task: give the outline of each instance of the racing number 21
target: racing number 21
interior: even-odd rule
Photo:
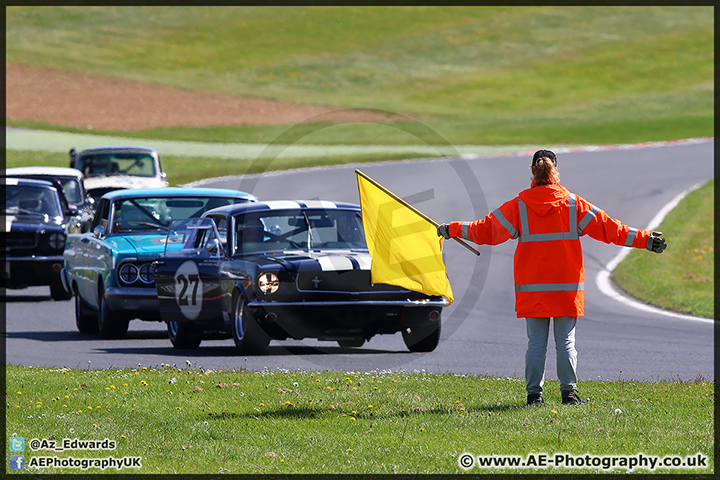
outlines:
[[[195,274],[185,275],[180,273],[176,278],[177,284],[182,284],[181,289],[178,295],[178,305],[188,305],[187,293],[189,288],[192,288],[191,299],[191,305],[197,305],[197,293],[199,282],[199,275]]]

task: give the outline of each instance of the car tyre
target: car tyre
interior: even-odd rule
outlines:
[[[100,300],[100,306],[97,319],[98,329],[103,339],[118,339],[122,338],[126,335],[129,323],[129,319],[123,317],[117,312],[113,310],[108,306],[104,296],[104,292],[101,291],[99,296]]]
[[[53,300],[57,301],[61,301],[70,300],[73,295],[65,290],[59,277],[52,279],[50,286],[50,293]]]
[[[354,339],[338,340],[337,342],[340,347],[345,348],[355,348],[360,347],[365,343],[365,339],[361,338],[359,339]]]
[[[94,311],[88,308],[78,292],[75,292],[75,313],[76,325],[80,333],[86,334],[97,333],[98,331],[98,325],[97,316]]]
[[[265,333],[249,311],[243,300],[242,296],[238,294],[233,298],[233,313],[231,329],[234,342],[237,348],[243,353],[256,353],[261,354],[266,352],[271,338]]]
[[[406,329],[402,330],[403,341],[410,352],[430,352],[435,350],[439,343],[441,328],[441,322],[438,320],[436,327],[430,326],[424,328]]]
[[[171,342],[176,349],[186,350],[191,349],[197,349],[202,341],[202,332],[196,327],[188,322],[167,321],[168,334]]]

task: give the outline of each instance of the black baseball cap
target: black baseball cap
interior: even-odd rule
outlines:
[[[549,158],[553,161],[556,166],[557,164],[557,159],[555,153],[549,150],[546,150],[542,149],[544,150],[539,150],[534,154],[532,162],[532,166],[536,166],[535,165],[540,158],[545,157]]]

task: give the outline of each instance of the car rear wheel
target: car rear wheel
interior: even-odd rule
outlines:
[[[435,325],[429,325],[425,327],[418,327],[411,329],[406,329],[402,330],[402,335],[404,343],[411,352],[429,352],[434,351],[439,342],[441,329],[439,318]]]
[[[76,324],[78,331],[85,334],[96,333],[98,332],[98,325],[97,316],[93,310],[86,306],[79,293],[76,290],[75,297],[75,314]]]
[[[123,316],[118,312],[109,307],[104,297],[104,293],[101,289],[99,298],[100,300],[100,307],[98,313],[98,329],[103,339],[118,339],[123,338],[126,334],[128,329],[129,319]]]
[[[265,353],[270,342],[270,338],[261,328],[248,310],[241,296],[236,294],[233,302],[232,337],[237,348],[244,353]]]
[[[169,321],[167,325],[169,337],[171,342],[176,349],[197,349],[202,341],[202,332],[193,325],[188,322]]]
[[[50,284],[50,293],[53,300],[60,301],[69,300],[73,297],[72,293],[68,293],[63,286],[61,281],[59,277],[52,280]]]

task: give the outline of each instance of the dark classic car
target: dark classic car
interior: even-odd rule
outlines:
[[[20,289],[30,286],[40,286],[49,285],[51,295],[54,300],[67,300],[71,298],[63,288],[60,275],[63,262],[63,252],[70,218],[64,215],[63,199],[57,187],[50,182],[39,180],[2,177],[0,181],[4,191],[2,196],[5,227],[2,233],[1,241],[4,254],[0,271],[0,286],[5,288]]]
[[[100,199],[94,219],[91,233],[69,235],[65,247],[62,277],[65,289],[75,295],[76,324],[79,331],[85,333],[99,332],[105,338],[122,338],[126,333],[130,319],[160,320],[151,264],[166,248],[165,243],[169,226],[174,218],[198,217],[206,211],[215,207],[257,201],[253,195],[233,190],[205,188],[164,187],[166,188],[122,190],[107,193]]]
[[[85,189],[83,173],[73,168],[57,167],[33,166],[29,167],[8,168],[4,172],[4,176],[18,178],[26,178],[50,181],[59,185],[66,201],[71,215],[77,217],[68,226],[69,231],[73,233],[89,231],[92,220],[94,210],[93,206],[94,202]]]
[[[205,335],[230,335],[241,352],[263,353],[271,340],[314,338],[337,342],[342,347],[359,347],[376,334],[393,334],[401,332],[409,351],[433,351],[439,342],[442,307],[449,304],[444,297],[432,297],[391,285],[370,283],[370,259],[363,231],[360,206],[324,201],[271,201],[225,207],[207,211],[201,219],[176,221],[171,226],[165,244],[168,248],[156,262],[154,276],[162,318],[167,322],[170,339],[176,348],[197,348]]]

